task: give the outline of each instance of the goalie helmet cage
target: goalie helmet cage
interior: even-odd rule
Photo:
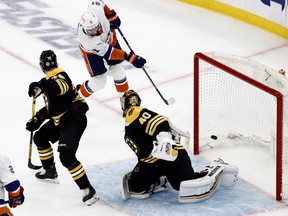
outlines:
[[[246,58],[222,53],[198,53],[194,55],[194,147],[194,154],[197,155],[201,151],[212,135],[218,136],[218,140],[224,137],[228,139],[236,136],[243,139],[246,144],[250,144],[254,142],[264,143],[269,146],[276,158],[276,200],[288,199],[288,144],[285,140],[288,136],[288,83],[287,79],[276,71],[264,65]],[[231,134],[237,134],[232,137]]]

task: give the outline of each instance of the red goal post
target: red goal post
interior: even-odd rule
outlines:
[[[288,199],[288,81],[285,76],[270,68],[255,61],[239,56],[220,53],[195,53],[194,58],[194,143],[193,149],[195,155],[199,154],[201,150],[205,150],[205,146],[212,142],[211,137],[214,138],[232,140],[236,138],[242,140],[247,144],[255,142],[269,146],[276,158],[276,200]]]

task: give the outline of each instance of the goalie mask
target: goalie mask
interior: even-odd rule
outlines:
[[[58,66],[57,59],[56,55],[55,54],[52,50],[46,50],[42,52],[40,56],[40,60],[39,64],[40,66],[43,71],[48,71]]]
[[[137,93],[133,90],[127,90],[120,99],[121,103],[121,107],[123,111],[123,117],[125,117],[128,110],[131,106],[140,106],[141,104],[141,99]]]

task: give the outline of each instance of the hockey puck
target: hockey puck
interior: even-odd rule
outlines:
[[[211,135],[211,139],[216,140],[217,140],[217,136],[215,135]]]

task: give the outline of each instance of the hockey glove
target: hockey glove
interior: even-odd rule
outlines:
[[[40,96],[42,89],[41,91],[41,87],[39,83],[40,82],[32,82],[29,86],[29,88],[28,93],[29,97],[34,97],[36,98],[39,94]]]
[[[24,201],[25,197],[23,193],[24,191],[24,189],[21,185],[20,188],[20,192],[18,196],[14,196],[13,194],[9,192],[9,205],[12,209],[13,206],[13,208],[17,207],[17,206],[22,204]]]
[[[118,29],[120,27],[121,23],[121,21],[117,14],[114,10],[111,10],[111,14],[108,15],[107,18],[108,19],[110,23],[110,27],[113,29]]]
[[[35,118],[30,119],[26,124],[26,128],[27,130],[32,132],[33,131],[37,130],[48,117],[48,113],[46,107],[44,107],[36,113],[34,117]]]
[[[79,91],[81,87],[81,84],[77,84],[76,86],[76,90]]]
[[[132,50],[129,54],[128,56],[126,52],[125,56],[125,60],[126,60],[131,63],[134,67],[139,68],[143,67],[146,62],[146,60],[140,56],[136,55]]]
[[[39,82],[33,82],[29,85],[29,89],[28,92],[29,97],[35,97],[35,98],[39,96],[47,86],[47,82],[48,82],[46,78],[42,78]]]

